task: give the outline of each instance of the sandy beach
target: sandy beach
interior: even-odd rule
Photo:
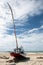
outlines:
[[[13,56],[12,58],[9,53],[4,52],[0,52],[0,65],[43,65],[43,53],[26,53],[26,57],[27,59],[20,60],[20,61],[15,63],[13,60]],[[10,60],[11,62],[9,62]],[[11,60],[12,60],[13,61],[11,61]]]

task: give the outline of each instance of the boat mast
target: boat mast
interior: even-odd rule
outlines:
[[[16,31],[14,20],[14,18],[12,8],[8,2],[6,3],[8,4],[10,11],[11,9],[12,20],[14,27],[14,31],[16,43],[16,48],[18,51],[18,44],[17,40]]]

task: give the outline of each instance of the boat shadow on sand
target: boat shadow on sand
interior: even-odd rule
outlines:
[[[30,57],[25,57],[27,58],[13,58],[13,59],[8,61],[9,63],[14,62],[16,63],[21,62],[26,62],[30,60]]]
[[[12,60],[16,63],[21,62],[26,62],[30,60],[30,58],[28,57],[24,58],[15,58]]]
[[[19,58],[21,59],[15,58],[14,61],[15,63],[22,62],[26,62],[30,60],[29,56],[28,58]]]

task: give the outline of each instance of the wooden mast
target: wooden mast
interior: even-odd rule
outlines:
[[[7,2],[8,5],[10,10],[11,10],[12,20],[14,27],[14,31],[16,43],[16,48],[18,51],[18,44],[17,40],[16,31],[14,20],[13,12],[11,7],[9,3]]]

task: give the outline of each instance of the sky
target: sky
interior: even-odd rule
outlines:
[[[12,22],[11,12],[7,3],[8,2],[12,8],[14,16],[14,23],[16,27],[16,32],[18,44],[19,47],[22,45],[25,51],[43,51],[43,0],[0,0],[0,51],[13,51],[13,50],[16,46],[15,38],[14,31],[13,20]]]

